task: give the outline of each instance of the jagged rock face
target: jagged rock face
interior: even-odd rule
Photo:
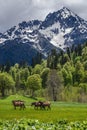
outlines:
[[[12,62],[13,64],[17,62],[19,63],[22,61],[27,61],[30,65],[31,63],[32,57],[36,55],[37,52],[39,52],[44,56],[42,57],[47,57],[47,54],[54,48],[59,51],[59,49],[66,50],[67,47],[71,47],[73,43],[74,44],[78,44],[87,41],[87,22],[78,16],[68,9],[64,7],[56,12],[55,12],[48,14],[44,21],[35,20],[27,22],[25,21],[21,23],[18,24],[18,26],[15,26],[8,30],[4,33],[0,33],[0,64],[5,63],[8,61]]]
[[[64,50],[67,46],[69,47],[73,45],[71,44],[76,44],[85,42],[87,39],[87,22],[85,21],[81,18],[75,14],[73,13],[68,9],[64,7],[60,10],[56,12],[48,14],[48,15],[45,20],[44,20],[40,26],[40,32],[44,34],[45,38],[47,38],[50,42],[52,44],[55,46]]]

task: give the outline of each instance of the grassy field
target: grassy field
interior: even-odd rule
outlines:
[[[18,95],[12,95],[8,97],[3,99],[0,99],[0,119],[9,119],[7,120],[14,119],[26,118],[33,119],[38,119],[40,121],[47,122],[60,120],[77,121],[77,120],[80,121],[87,120],[87,104],[76,103],[72,103],[56,102],[52,102],[51,105],[51,110],[35,110],[32,105],[32,107],[30,106],[31,102],[35,101],[35,100],[25,97]],[[19,110],[19,109],[18,107],[15,111],[13,106],[12,104],[12,100],[17,100],[15,99],[19,100],[23,100],[25,101],[26,109],[24,110]]]

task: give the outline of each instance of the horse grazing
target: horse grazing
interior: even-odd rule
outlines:
[[[51,103],[48,101],[44,102],[43,101],[42,108],[46,109],[44,108],[46,108],[48,109],[46,110],[51,109]]]
[[[34,109],[38,109],[40,107],[41,109],[41,103],[39,102],[33,102],[32,101],[31,106],[34,106]]]
[[[17,108],[15,107],[20,107],[20,109],[24,109],[25,107],[24,101],[18,100],[14,100],[12,102],[15,110]]]
[[[33,102],[32,101],[31,106],[34,106],[35,109],[39,109],[38,108],[46,110],[44,109],[48,108],[46,109],[51,109],[50,105],[52,104],[48,101],[44,102],[40,101],[37,102]]]

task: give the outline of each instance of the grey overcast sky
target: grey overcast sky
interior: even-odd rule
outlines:
[[[28,21],[32,19],[38,19],[43,20],[49,12],[57,11],[58,10],[64,6],[70,9],[81,17],[85,19],[86,21],[87,19],[87,0],[0,0],[0,32],[4,32],[11,27],[18,24],[20,22],[24,21]]]

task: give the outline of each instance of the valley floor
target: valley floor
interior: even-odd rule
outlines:
[[[4,99],[0,99],[0,119],[8,119],[6,120],[15,119],[19,119],[23,118],[32,119],[38,119],[40,121],[44,122],[48,122],[52,121],[54,122],[60,120],[77,121],[82,121],[87,119],[87,104],[78,103],[74,103],[60,102],[51,102],[51,110],[39,110],[41,109],[35,110],[33,106],[31,106],[31,102],[35,101],[35,100],[25,97],[18,95],[12,95]],[[21,100],[25,101],[26,108],[25,110],[21,110],[18,108],[15,110],[12,104],[12,100]]]

